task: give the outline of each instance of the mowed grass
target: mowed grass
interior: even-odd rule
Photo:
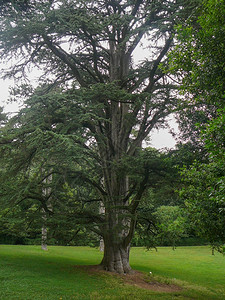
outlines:
[[[217,253],[212,257],[210,247],[179,247],[174,251],[168,247],[162,247],[158,248],[158,252],[154,251],[147,251],[142,248],[132,248],[131,253],[131,266],[136,270],[144,272],[150,281],[155,280],[165,284],[175,284],[181,286],[183,290],[169,293],[158,291],[147,290],[139,287],[125,284],[122,278],[106,273],[97,273],[89,272],[84,268],[77,267],[77,265],[95,265],[100,263],[102,256],[98,249],[86,247],[63,247],[51,246],[47,252],[42,251],[39,246],[14,246],[0,245],[0,299],[7,300],[15,299],[19,300],[38,299],[48,300],[55,299],[77,299],[79,300],[90,299],[163,299],[167,300],[174,299],[225,299],[225,256]],[[152,271],[152,275],[148,274]]]

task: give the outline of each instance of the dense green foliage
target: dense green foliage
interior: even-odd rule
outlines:
[[[175,69],[182,78],[182,88],[183,90],[191,93],[191,97],[196,102],[209,103],[224,106],[224,92],[225,88],[224,83],[225,71],[224,67],[225,53],[224,45],[225,25],[224,15],[225,13],[225,5],[223,0],[204,0],[202,5],[198,9],[194,16],[197,15],[197,19],[193,20],[193,16],[183,25],[177,26],[179,44],[176,48],[171,67]]]
[[[69,110],[69,98],[67,104],[68,114],[64,109],[64,95],[55,92],[45,96],[41,96],[37,93],[25,103],[25,107],[7,123],[2,132],[2,143],[5,145],[1,147],[2,158],[1,183],[1,207],[5,209],[0,221],[3,225],[1,233],[8,235],[34,239],[34,242],[40,241],[40,233],[42,225],[42,208],[46,210],[48,216],[46,225],[49,229],[49,243],[64,244],[73,243],[80,245],[80,235],[84,235],[86,239],[83,243],[88,243],[89,235],[84,228],[79,227],[76,223],[76,216],[82,218],[81,209],[84,213],[87,204],[92,208],[90,197],[94,197],[93,191],[85,185],[82,176],[88,167],[87,163],[82,169],[82,161],[87,162],[79,149],[80,145],[75,143],[76,136],[68,133],[75,123],[70,119],[75,113],[76,105],[72,104]],[[89,217],[87,212],[86,219],[79,223],[85,222],[88,228]],[[57,118],[57,126],[51,128],[52,123],[56,122]],[[89,166],[93,162],[89,158]],[[89,167],[88,172],[92,172]]]
[[[205,143],[200,140],[201,130],[203,130],[208,122],[217,116],[217,108],[224,108],[224,94],[225,88],[224,84],[225,72],[225,50],[224,43],[225,23],[224,21],[225,7],[224,1],[210,0],[204,0],[183,24],[179,24],[176,30],[178,43],[173,52],[170,63],[170,71],[175,74],[181,83],[180,88],[183,95],[181,105],[183,109],[179,113],[178,121],[181,129],[182,138],[186,140],[193,141],[198,150],[205,151],[201,145]]]
[[[191,21],[182,26],[178,26],[178,38],[180,42],[173,54],[173,61],[171,61],[171,70],[176,70],[182,78],[182,88],[188,104],[180,119],[181,128],[187,127],[184,132],[192,138],[197,135],[197,139],[195,139],[195,144],[200,146],[204,155],[204,160],[196,159],[196,162],[189,168],[184,169],[182,173],[185,184],[182,193],[191,216],[199,234],[209,239],[213,247],[217,247],[218,250],[223,251],[220,247],[225,241],[225,212],[224,185],[225,174],[224,121],[225,73],[225,49],[224,45],[225,41],[225,5],[224,1],[205,0],[197,13],[197,19]],[[199,116],[193,119],[190,114],[194,111],[198,112],[192,116]],[[189,119],[191,126],[186,126]]]
[[[225,173],[225,150],[224,146],[225,136],[225,121],[224,112],[214,120],[212,120],[204,133],[204,138],[205,146],[209,154],[209,162],[204,164],[196,161],[189,169],[183,170],[182,174],[186,183],[181,194],[184,198],[188,209],[199,234],[209,240],[213,247],[225,251],[219,247],[225,243]]]

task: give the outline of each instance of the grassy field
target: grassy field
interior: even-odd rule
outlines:
[[[156,281],[164,286],[177,285],[181,287],[181,290],[170,292],[156,291],[144,289],[134,285],[128,285],[122,277],[100,272],[91,272],[82,267],[77,267],[77,265],[93,265],[98,264],[101,260],[102,254],[96,249],[85,247],[49,247],[48,252],[43,252],[39,246],[12,246],[0,245],[0,299],[5,300],[10,300],[12,299],[21,300],[35,299],[50,300],[78,299],[76,300],[95,299],[163,299],[167,300],[174,299],[225,299],[225,257],[217,253],[213,257],[209,247],[179,247],[174,251],[170,248],[163,247],[158,248],[158,252],[154,251],[147,251],[142,248],[133,248],[131,251],[131,266],[136,270],[142,271],[150,281]],[[152,275],[148,274],[152,271]]]

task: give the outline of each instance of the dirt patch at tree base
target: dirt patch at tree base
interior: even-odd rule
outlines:
[[[160,292],[170,293],[175,292],[179,292],[183,289],[182,288],[173,284],[170,284],[158,282],[156,280],[149,278],[144,274],[138,271],[134,271],[134,273],[133,274],[129,274],[123,275],[124,279],[124,282],[131,285],[136,286],[141,288],[155,291]]]
[[[90,266],[74,266],[75,268],[86,271],[90,274],[105,274],[109,275],[114,276],[121,279],[122,280],[124,284],[126,284],[149,290],[160,292],[171,293],[178,292],[182,291],[182,288],[178,286],[173,284],[169,284],[161,282],[156,281],[153,276],[152,278],[147,276],[148,275],[138,271],[132,271],[132,273],[128,274],[122,274],[112,273],[104,270],[98,265],[92,265]]]

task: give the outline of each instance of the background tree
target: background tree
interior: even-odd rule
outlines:
[[[210,123],[207,129],[204,133],[204,140],[209,156],[209,163],[201,163],[196,161],[189,169],[184,169],[182,173],[185,183],[186,183],[181,194],[184,198],[192,220],[196,228],[199,235],[208,239],[214,249],[215,248],[220,251],[224,251],[222,247],[225,241],[224,237],[225,229],[225,204],[224,197],[225,177],[224,144],[225,138],[224,133],[225,125],[224,112],[218,117]]]
[[[71,144],[78,150],[74,155],[75,167],[70,173],[70,178],[81,179],[94,190],[95,205],[93,210],[79,210],[80,215],[85,215],[92,223],[92,229],[102,235],[105,245],[102,265],[106,270],[122,273],[131,271],[129,264],[129,250],[136,223],[136,212],[147,185],[151,173],[147,158],[140,163],[139,154],[142,143],[152,130],[165,122],[165,118],[176,108],[176,99],[170,81],[158,65],[166,63],[166,54],[173,42],[173,31],[174,25],[187,17],[195,3],[186,4],[182,1],[90,1],[52,1],[26,1],[26,9],[22,8],[12,1],[1,12],[0,48],[2,57],[8,60],[13,58],[13,65],[4,75],[8,77],[24,78],[30,67],[36,65],[43,73],[42,78],[47,86],[42,88],[42,95],[34,95],[33,101],[48,99],[48,93],[54,85],[61,89],[57,97],[64,103],[61,107],[62,118],[53,118],[51,112],[42,116],[45,128],[38,122],[36,130],[26,123],[27,133],[23,136],[25,144],[30,140],[29,146],[41,136],[39,144],[43,144],[57,152],[56,148],[51,147],[55,138],[69,141],[65,148],[68,152]],[[136,64],[133,59],[135,51],[140,48],[144,37],[149,49],[149,57]],[[51,151],[44,151],[42,158],[48,166],[55,167],[56,163],[51,158]],[[100,202],[105,206],[105,215],[96,212]],[[139,176],[132,176],[136,163],[140,166]],[[31,152],[27,164],[32,162],[37,158],[36,153]],[[134,168],[127,169],[127,160],[132,161]],[[27,97],[27,89],[23,93]],[[70,109],[74,109],[72,117]],[[49,159],[45,160],[46,152]],[[11,139],[11,144],[16,141]]]
[[[180,89],[183,96],[183,100],[181,104],[182,108],[179,112],[177,119],[179,124],[182,140],[191,142],[196,151],[206,153],[204,149],[204,143],[201,137],[201,131],[205,128],[206,124],[216,117],[218,108],[222,108],[224,105],[224,30],[224,1],[201,1],[194,11],[186,21],[176,27],[176,30],[178,42],[172,55],[170,63],[170,71],[173,72],[181,83]]]
[[[181,238],[186,236],[187,223],[187,219],[184,215],[184,211],[178,206],[161,206],[156,210],[155,214],[157,221],[157,226],[159,230],[159,232],[157,236],[157,240],[162,246],[162,244],[167,245],[172,245],[174,251],[176,249],[177,243]]]
[[[224,10],[225,8],[224,1],[205,0],[196,12],[197,20],[189,22],[185,22],[185,24],[177,26],[177,30],[179,42],[175,49],[173,59],[171,62],[171,71],[174,68],[182,80],[182,84],[181,88],[187,93],[190,93],[192,101],[194,100],[196,104],[201,103],[216,105],[217,107],[224,106],[223,100],[224,96],[224,29]]]
[[[224,243],[224,170],[224,121],[225,71],[224,63],[225,55],[224,41],[225,23],[224,19],[225,7],[224,1],[207,0],[209,1],[203,1],[202,9],[198,11],[198,18],[194,25],[186,22],[185,26],[178,27],[178,36],[180,43],[173,54],[172,68],[181,74],[182,80],[182,89],[191,96],[187,100],[194,106],[201,106],[203,111],[208,111],[208,121],[204,122],[204,126],[197,126],[199,133],[200,141],[204,148],[204,152],[207,159],[203,162],[195,162],[189,169],[182,172],[186,185],[182,193],[186,199],[186,204],[190,211],[200,234],[208,238],[213,246],[221,250],[220,246]]]
[[[187,209],[185,205],[185,197],[180,197],[179,192],[185,185],[180,174],[180,169],[184,167],[188,168],[197,160],[201,162],[203,158],[193,151],[193,145],[188,143],[184,144],[179,143],[175,149],[168,150],[167,152],[158,152],[158,155],[153,158],[153,162],[157,165],[157,168],[151,167],[152,173],[151,179],[148,184],[148,188],[145,193],[142,201],[138,208],[138,213],[137,224],[134,238],[132,242],[134,246],[147,246],[148,248],[160,246],[191,245],[200,245],[210,242],[205,239],[200,238],[192,219],[191,214]]]

